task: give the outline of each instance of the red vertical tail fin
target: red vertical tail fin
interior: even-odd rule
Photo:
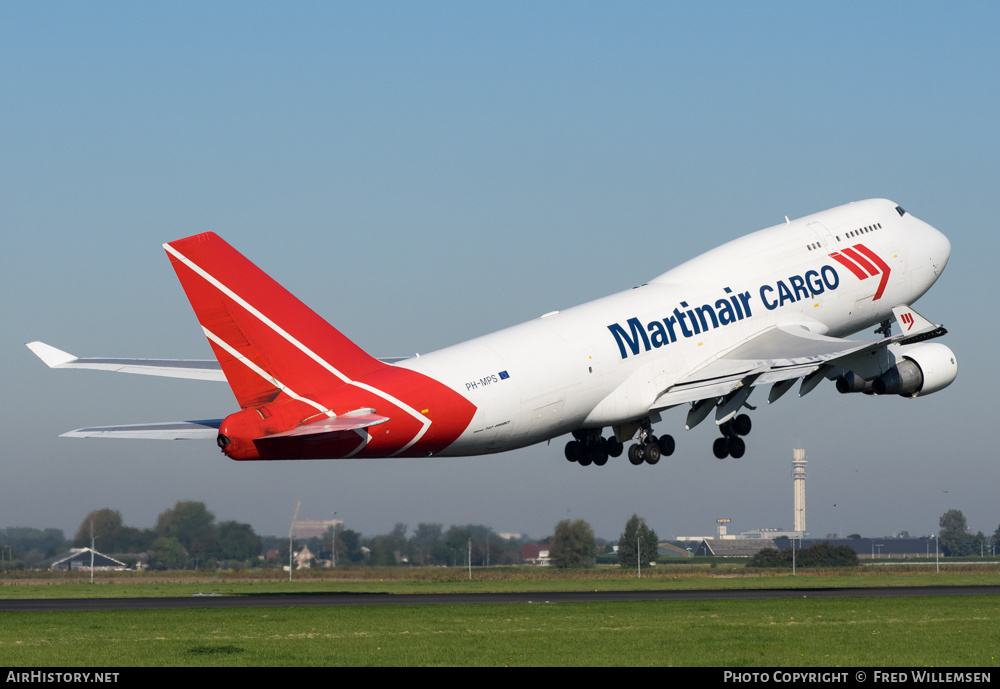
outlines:
[[[387,366],[365,352],[214,233],[203,233],[163,245],[241,408],[255,407],[273,401],[283,392],[294,397],[310,395],[365,376]]]

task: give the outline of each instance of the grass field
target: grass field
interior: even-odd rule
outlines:
[[[507,666],[536,665],[639,666],[994,666],[1000,643],[1000,602],[991,596],[944,598],[855,599],[625,603],[610,604],[402,606],[64,613],[0,613],[0,663],[9,666],[215,666],[430,665]]]
[[[20,573],[0,576],[0,598],[147,597],[186,596],[198,593],[234,594],[347,592],[420,593],[678,589],[733,589],[898,586],[1000,585],[1000,565],[980,563],[935,573],[932,563],[928,568],[892,567],[833,570],[800,570],[797,577],[786,571],[748,572],[742,564],[713,567],[706,565],[673,565],[648,570],[640,580],[633,572],[614,567],[580,570],[528,567],[473,568],[471,581],[464,568],[365,568],[296,572],[291,583],[286,572],[271,570],[157,573],[151,572],[98,573],[92,585],[86,572],[58,573]]]
[[[0,612],[0,666],[226,666],[429,665],[516,666],[520,665],[795,666],[995,666],[1000,646],[1000,599],[990,596],[765,600],[483,605],[378,606],[333,608],[201,609],[174,611]],[[679,572],[637,580],[614,571],[587,576],[511,571],[471,582],[433,571],[424,579],[410,571],[410,577],[389,581],[346,581],[317,576],[290,584],[285,580],[229,581],[227,577],[176,577],[186,583],[113,576],[94,586],[65,579],[59,586],[34,580],[5,580],[1,597],[69,596],[110,592],[114,595],[188,595],[218,587],[220,593],[354,590],[359,591],[560,590],[638,588],[682,588],[905,585],[996,584],[1000,578],[994,573],[913,574],[899,573],[748,577],[689,575]]]

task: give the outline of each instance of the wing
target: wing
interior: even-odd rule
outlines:
[[[838,358],[881,344],[883,340],[854,341],[818,335],[800,327],[779,326],[762,332],[680,379],[657,398],[652,408],[659,409],[687,402],[725,395],[749,383],[760,385],[801,377]]]
[[[226,378],[217,360],[154,359],[101,357],[85,358],[78,357],[40,341],[33,341],[25,345],[50,368],[66,368],[93,369],[124,373],[225,382]],[[394,364],[410,357],[383,357],[378,360],[388,364]]]
[[[931,323],[906,305],[894,308],[896,319],[904,329],[900,335],[870,340],[850,340],[816,334],[801,326],[776,326],[757,334],[676,381],[655,400],[649,410],[657,411],[685,403],[695,404],[688,416],[688,428],[692,427],[704,419],[712,408],[716,408],[716,422],[720,424],[732,418],[741,408],[754,387],[767,384],[773,385],[768,401],[773,402],[790,389],[797,378],[804,378],[798,395],[805,395],[838,368],[861,369],[867,361],[879,359],[890,344],[908,344],[943,335],[947,332],[943,327]]]

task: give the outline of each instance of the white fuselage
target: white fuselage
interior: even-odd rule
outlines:
[[[892,306],[913,303],[931,287],[947,263],[951,247],[944,235],[885,199],[877,199],[849,204],[749,234],[701,255],[637,287],[397,364],[429,376],[457,391],[478,407],[470,425],[442,455],[467,455],[510,450],[583,428],[602,428],[647,416],[657,398],[678,381],[742,342],[775,325],[797,325],[819,334],[841,338],[890,318]],[[888,269],[862,279],[831,256],[862,243],[882,260]]]

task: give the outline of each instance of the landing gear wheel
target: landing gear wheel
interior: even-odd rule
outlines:
[[[624,445],[613,436],[607,440],[606,443],[607,450],[610,457],[619,457],[622,453],[624,449]]]
[[[628,456],[630,463],[637,466],[643,463],[644,459],[642,451],[638,444],[634,444],[629,447]]]
[[[565,456],[568,461],[573,462],[577,462],[577,455],[576,455],[578,443],[576,440],[567,442],[565,449]]]
[[[717,459],[724,459],[729,455],[728,438],[720,437],[715,440],[713,444],[713,453]]]
[[[745,452],[745,443],[742,438],[735,436],[727,439],[727,445],[728,453],[735,459],[741,458]]]
[[[602,466],[607,463],[608,455],[602,443],[594,443],[585,447],[585,453],[590,461],[592,463],[598,466]]]
[[[661,455],[668,457],[672,455],[675,449],[675,439],[670,435],[664,435],[659,437],[657,442]]]
[[[619,455],[622,450],[622,445],[613,438],[606,441],[601,435],[600,429],[580,429],[572,432],[573,438],[565,445],[565,455],[568,461],[576,462],[582,466],[588,466],[592,464],[599,466],[605,465],[611,455],[611,450],[616,450]]]
[[[733,419],[733,429],[738,436],[747,436],[750,432],[752,428],[752,422],[750,417],[745,414],[741,414]]]
[[[651,440],[645,444],[643,452],[646,463],[654,465],[659,461],[661,454],[660,449],[657,443]]]

